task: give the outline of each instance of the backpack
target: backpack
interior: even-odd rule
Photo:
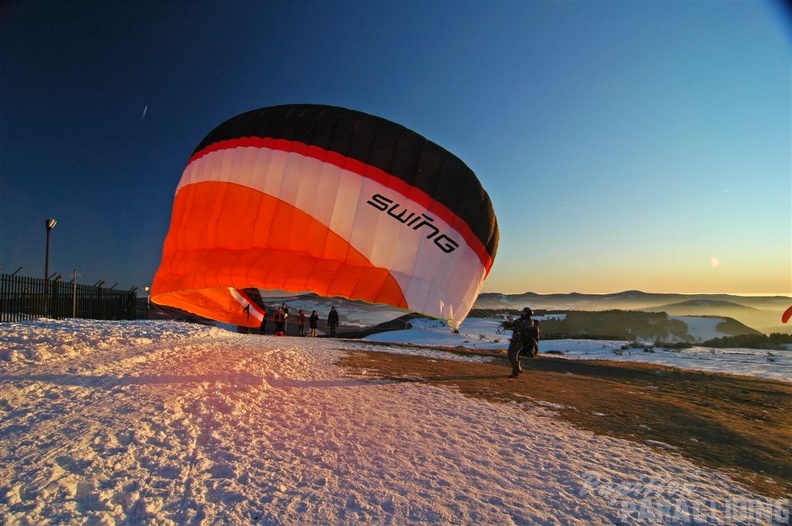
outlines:
[[[538,343],[540,337],[539,322],[538,320],[532,320],[534,321],[534,325],[533,326],[530,330],[530,334],[533,339]]]
[[[538,344],[540,331],[539,330],[539,320],[533,320],[533,326],[528,328],[523,333],[521,330],[522,350],[520,351],[520,355],[531,357],[536,357],[538,354]]]

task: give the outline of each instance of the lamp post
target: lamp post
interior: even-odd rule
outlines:
[[[56,226],[57,222],[54,218],[47,218],[45,222],[46,232],[46,242],[45,265],[45,270],[44,274],[45,282],[44,307],[44,315],[47,315],[48,311],[49,282],[49,253],[50,235],[50,231]]]

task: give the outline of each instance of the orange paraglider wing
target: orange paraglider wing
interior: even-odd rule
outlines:
[[[497,222],[490,200],[474,173],[456,156],[409,129],[381,118],[348,109],[317,105],[286,105],[246,112],[216,127],[196,148],[177,187],[169,231],[164,244],[162,260],[152,286],[152,300],[220,321],[252,327],[260,323],[260,310],[243,291],[254,288],[334,296],[390,305],[461,323],[469,312],[494,261],[498,242]]]
[[[782,323],[787,323],[790,319],[792,316],[792,306],[790,306],[790,307],[786,309],[782,315],[781,320],[782,318]]]

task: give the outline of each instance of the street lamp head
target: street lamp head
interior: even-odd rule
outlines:
[[[57,223],[56,219],[52,218],[47,218],[45,224],[48,231],[52,229],[56,226]]]

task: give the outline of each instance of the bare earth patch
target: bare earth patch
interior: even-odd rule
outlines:
[[[524,373],[517,379],[509,379],[510,368],[503,353],[454,349],[437,349],[442,351],[491,356],[494,361],[482,363],[441,359],[383,352],[347,352],[340,364],[363,374],[407,381],[424,382],[457,389],[463,394],[495,402],[532,400],[552,403],[562,417],[576,426],[604,435],[621,438],[657,447],[671,454],[679,454],[700,465],[722,470],[759,493],[771,498],[783,498],[792,494],[792,385],[783,382],[730,375],[689,371],[649,364],[545,358],[523,359]]]

